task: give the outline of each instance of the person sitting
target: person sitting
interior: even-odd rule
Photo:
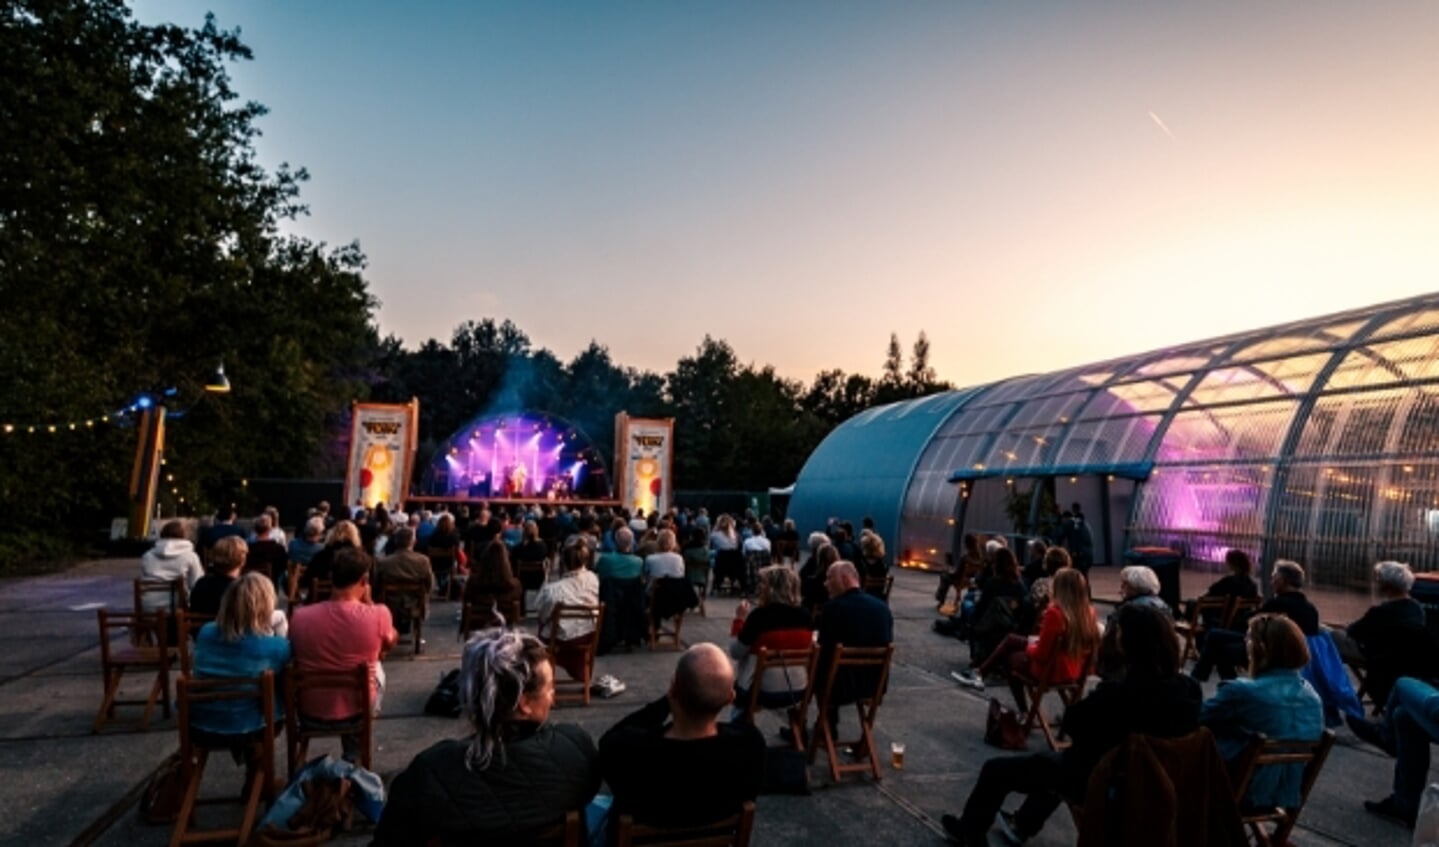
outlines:
[[[1436,646],[1427,628],[1423,607],[1410,596],[1415,577],[1407,564],[1385,560],[1373,566],[1374,586],[1378,602],[1345,630],[1332,632],[1337,648],[1347,663],[1365,667],[1364,688],[1375,704],[1384,705],[1395,683],[1400,677],[1431,678],[1439,673],[1434,657]]]
[[[372,709],[376,716],[380,713],[385,684],[384,669],[380,661],[384,653],[395,646],[399,636],[388,608],[382,604],[374,604],[370,594],[369,577],[374,565],[372,557],[357,548],[345,548],[335,555],[331,570],[333,591],[328,601],[304,605],[295,611],[289,626],[295,665],[301,671],[350,671],[364,663],[371,668]],[[301,722],[319,725],[352,724],[363,714],[360,692],[325,688],[303,691],[299,708]],[[354,763],[358,755],[358,734],[342,735],[343,757]]]
[[[517,623],[516,614],[518,610],[523,589],[521,582],[515,575],[511,565],[509,548],[496,536],[479,553],[464,586],[463,602],[478,605],[492,603],[497,612],[511,624]]]
[[[1391,794],[1379,801],[1364,801],[1365,811],[1398,821],[1411,828],[1415,827],[1421,796],[1429,781],[1431,745],[1439,742],[1439,688],[1429,681],[1404,676],[1396,681],[1384,706],[1382,722],[1374,723],[1359,719],[1350,721],[1349,725],[1358,737],[1378,747],[1396,758]]]
[[[1225,561],[1229,573],[1209,586],[1202,596],[1206,598],[1227,598],[1231,597],[1245,599],[1259,597],[1259,587],[1253,576],[1253,562],[1244,551],[1232,547],[1226,552]],[[1211,612],[1202,623],[1207,627],[1217,626],[1221,623],[1218,612]],[[1194,600],[1185,601],[1183,612],[1186,619],[1192,615]],[[1247,622],[1247,617],[1243,620],[1231,621],[1231,628],[1242,632]]]
[[[748,723],[719,723],[720,713],[735,697],[733,668],[723,649],[705,642],[689,648],[679,659],[666,694],[623,719],[602,736],[599,744],[601,771],[614,796],[610,820],[629,814],[638,823],[663,827],[690,827],[711,823],[738,813],[743,804],[756,798],[764,769],[765,741],[757,729]]]
[[[1043,540],[1036,538],[1030,540],[1026,545],[1026,560],[1021,575],[1026,586],[1032,587],[1037,581],[1050,575],[1046,566],[1046,556],[1049,549]]]
[[[968,604],[971,624],[971,657],[988,657],[1011,635],[1019,633],[1022,620],[1026,617],[1024,606],[1028,600],[1028,594],[1021,579],[1018,561],[1010,549],[1001,546],[994,549],[992,573],[982,584],[977,598],[971,601],[969,597],[977,592],[972,591],[967,594],[961,610],[961,626],[965,620],[964,606]]]
[[[614,552],[602,553],[597,557],[595,569],[599,582],[599,592],[607,611],[599,651],[605,653],[622,643],[634,648],[646,639],[646,590],[643,578],[645,563],[639,556],[633,554],[634,534],[627,526],[621,526],[614,530],[613,542],[616,548]]]
[[[889,574],[889,567],[884,542],[877,533],[870,531],[862,534],[860,541],[860,556],[856,566],[865,581],[876,580],[881,580]],[[870,592],[882,597],[882,589],[875,589]]]
[[[726,579],[735,585],[741,584],[744,577],[744,557],[740,549],[740,540],[735,530],[733,518],[727,514],[721,514],[715,521],[714,529],[710,534],[710,548],[714,555],[714,585],[717,590]]]
[[[474,635],[464,648],[459,689],[471,733],[468,738],[442,740],[418,754],[392,782],[383,815],[375,831],[375,847],[531,843],[542,831],[561,822],[568,811],[582,811],[600,787],[599,755],[589,734],[578,725],[553,723],[549,720],[554,697],[554,671],[544,645],[533,636],[505,630],[492,630]]]
[[[681,548],[681,555],[685,564],[686,575],[697,592],[708,588],[711,567],[707,533],[698,527],[690,526],[685,533]]]
[[[462,558],[463,554],[461,538],[455,528],[453,516],[445,513],[437,520],[435,530],[430,536],[425,552],[445,550],[453,552],[449,555],[431,555],[431,563],[441,592],[448,592],[451,578],[463,579],[466,573]]]
[[[429,558],[414,551],[415,537],[413,531],[408,526],[396,530],[393,535],[394,553],[378,560],[375,566],[375,587],[390,609],[397,630],[402,634],[409,634],[413,620],[424,620],[428,618],[429,596],[435,590],[436,582]],[[391,598],[385,593],[388,585],[398,581],[421,582],[427,589],[416,603],[414,598]]]
[[[269,514],[261,514],[255,518],[253,524],[254,540],[249,542],[245,566],[245,570],[259,570],[268,574],[276,586],[285,585],[287,568],[289,559],[288,551],[284,543],[276,539]]]
[[[759,521],[753,519],[747,526],[750,535],[741,543],[741,550],[744,562],[743,579],[743,594],[747,599],[756,588],[759,571],[773,562],[772,544],[765,534]]]
[[[1033,615],[1037,620],[1052,599],[1052,579],[1060,570],[1071,567],[1071,560],[1067,551],[1063,547],[1053,546],[1046,550],[1043,563],[1044,575],[1029,583],[1029,604]]]
[[[675,616],[698,606],[698,598],[686,575],[683,557],[675,551],[676,541],[674,531],[670,529],[658,530],[658,551],[645,558],[645,576],[648,586],[648,611],[656,626],[661,621]]]
[[[991,758],[985,762],[961,816],[944,815],[940,822],[952,839],[967,847],[988,845],[987,832],[997,821],[1011,843],[1018,844],[1036,835],[1063,800],[1084,803],[1089,775],[1101,758],[1133,732],[1172,739],[1195,731],[1203,693],[1196,681],[1179,673],[1179,646],[1170,618],[1143,606],[1128,606],[1118,618],[1119,644],[1124,657],[1124,673],[1119,681],[1102,681],[1087,697],[1067,709],[1063,719],[1064,730],[1073,743],[1061,752],[1041,752]],[[1000,813],[1005,798],[1012,792],[1026,793],[1026,799],[1016,813]]]
[[[1290,560],[1277,560],[1274,566],[1271,581],[1274,596],[1260,607],[1260,612],[1284,614],[1296,623],[1307,638],[1320,633],[1318,610],[1307,600],[1302,590],[1305,578],[1302,566]],[[1199,658],[1190,674],[1201,683],[1207,680],[1212,670],[1217,669],[1222,680],[1229,680],[1237,677],[1236,666],[1246,661],[1243,632],[1234,630],[1212,629],[1205,632]]]
[[[276,600],[272,581],[258,573],[243,574],[223,595],[216,619],[203,625],[195,636],[193,663],[194,678],[254,677],[268,670],[278,677],[291,658],[291,642],[273,630]],[[190,714],[191,729],[215,735],[241,737],[245,743],[256,740],[247,737],[264,727],[264,716],[254,702],[248,701],[194,702]],[[274,718],[277,722],[283,715],[282,700],[277,682]]]
[[[230,535],[220,539],[211,550],[210,567],[206,575],[197,581],[189,596],[189,611],[197,615],[214,616],[218,614],[221,600],[225,592],[239,577],[244,566],[249,547],[240,535]]]
[[[1053,685],[1075,682],[1087,671],[1089,659],[1098,646],[1100,637],[1094,609],[1089,600],[1088,587],[1080,571],[1070,568],[1061,571],[1052,581],[1053,599],[1042,616],[1039,635],[1033,638],[1015,634],[1008,636],[985,661],[971,670],[955,675],[961,683],[983,691],[985,675],[994,670],[1007,678],[1019,712],[1027,712],[1026,694],[1018,674]]]
[[[816,672],[824,679],[833,663],[837,647],[883,647],[893,643],[893,616],[888,604],[862,591],[857,570],[851,562],[840,560],[829,566],[824,583],[831,599],[821,609],[818,627],[819,658],[816,664]],[[836,678],[826,716],[832,733],[839,734],[840,706],[850,704],[872,693],[878,682],[872,669],[856,670],[847,668]]]
[[[838,552],[828,541],[828,536],[820,532],[814,532],[809,538],[811,553],[799,573],[801,584],[801,597],[804,608],[813,615],[827,602],[829,596],[825,581],[829,567],[840,559]],[[719,578],[717,571],[716,584]]]
[[[951,588],[956,592],[956,604],[973,578],[982,567],[983,556],[980,550],[978,536],[973,533],[965,533],[962,540],[962,554],[958,564],[953,564],[940,574],[939,584],[935,596],[938,609],[945,609]]]
[[[657,532],[657,551],[644,558],[644,575],[647,582],[651,583],[663,578],[685,578],[685,564],[682,556],[676,552],[676,539],[673,531],[666,529]]]
[[[322,540],[324,532],[324,523],[322,518],[316,516],[308,520],[296,538],[291,539],[287,548],[287,554],[289,561],[308,566],[314,555],[324,548]]]
[[[548,582],[540,589],[536,599],[536,613],[539,624],[539,634],[542,639],[550,638],[553,610],[560,605],[593,607],[599,604],[599,579],[589,567],[594,555],[591,547],[582,535],[575,535],[566,540],[558,555],[562,571],[559,577]],[[560,621],[560,629],[557,634],[557,652],[553,662],[575,680],[584,680],[587,660],[586,642],[594,630],[595,622],[588,618],[568,618]]]
[[[1245,750],[1255,733],[1274,740],[1316,741],[1325,729],[1320,697],[1300,673],[1310,660],[1307,642],[1296,624],[1281,614],[1256,614],[1248,623],[1246,640],[1249,656],[1249,678],[1222,682],[1216,694],[1202,705],[1199,722],[1212,730],[1222,758],[1231,763]],[[1250,808],[1289,807],[1299,806],[1303,771],[1301,764],[1258,769],[1251,782],[1243,803]]]
[[[186,538],[185,526],[181,521],[173,520],[162,525],[159,541],[141,557],[141,577],[145,580],[163,582],[184,581],[187,595],[192,594],[197,581],[203,578],[204,570],[192,542]],[[171,607],[168,599],[160,592],[146,592],[142,597],[142,611],[148,613],[162,610],[172,613],[179,610]]]
[[[513,557],[515,562],[545,562],[549,556],[547,546],[540,536],[539,524],[533,520],[526,520],[522,526],[522,538],[520,544],[515,548]]]
[[[736,675],[736,715],[749,703],[759,650],[801,650],[811,647],[813,636],[812,617],[800,607],[800,578],[786,565],[772,565],[759,573],[758,607],[752,611],[744,600],[737,606],[735,621],[740,626],[729,648],[730,657],[739,663]],[[770,668],[760,682],[759,707],[766,709],[792,708],[801,699],[808,681],[804,668]]]
[[[310,598],[314,598],[314,586],[317,579],[331,580],[333,559],[342,551],[348,549],[361,550],[361,537],[357,525],[347,520],[339,520],[332,526],[326,538],[324,547],[313,555],[301,578],[301,588]]]
[[[234,536],[244,538],[244,530],[235,523],[237,515],[233,508],[223,507],[216,512],[213,523],[202,531],[200,537],[200,546],[203,551],[210,551],[222,538]]]

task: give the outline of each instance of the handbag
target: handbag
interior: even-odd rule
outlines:
[[[174,753],[165,759],[146,785],[140,803],[140,815],[146,824],[172,824],[178,817],[186,787],[185,773],[180,753]]]
[[[988,714],[984,739],[985,743],[1005,750],[1016,751],[1027,751],[1027,735],[1015,712],[1003,706],[997,698],[991,698]]]

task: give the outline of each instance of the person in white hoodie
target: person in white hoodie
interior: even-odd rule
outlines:
[[[188,592],[203,574],[203,567],[192,542],[186,538],[183,522],[176,520],[167,523],[162,527],[159,540],[141,559],[142,579],[170,582],[183,577]],[[152,592],[141,596],[145,612],[162,610],[171,611],[168,607],[168,599],[163,595]]]

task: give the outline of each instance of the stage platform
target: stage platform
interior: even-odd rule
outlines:
[[[405,499],[404,503],[407,513],[415,507],[424,508],[442,504],[451,508],[461,505],[467,505],[473,507],[486,506],[492,509],[499,507],[511,508],[516,507],[524,508],[549,506],[553,507],[564,506],[574,509],[583,509],[587,507],[612,509],[620,507],[621,501],[617,499],[586,499],[576,498],[552,499],[541,497],[479,497],[457,496],[412,496]]]

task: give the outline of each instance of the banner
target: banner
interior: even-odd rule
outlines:
[[[621,411],[616,418],[616,440],[615,459],[618,469],[617,492],[624,507],[632,511],[642,509],[646,514],[666,511],[672,501],[673,445],[673,419],[651,419],[631,418]]]
[[[418,415],[418,400],[413,400],[405,405],[352,403],[352,430],[350,452],[345,483],[345,503],[351,507],[362,505],[368,509],[382,503],[391,510],[401,507],[407,497],[415,449]]]

